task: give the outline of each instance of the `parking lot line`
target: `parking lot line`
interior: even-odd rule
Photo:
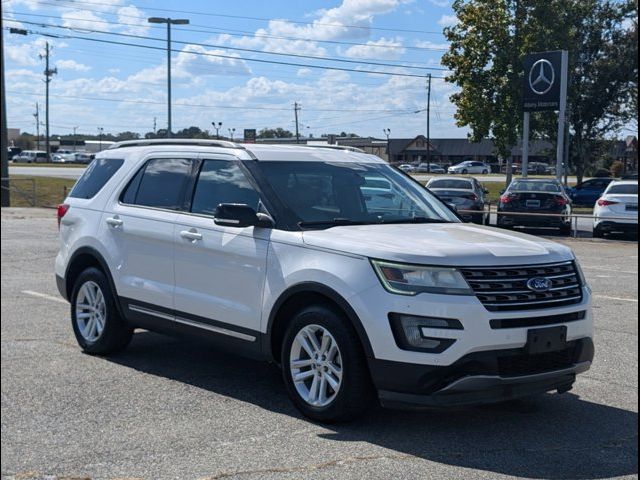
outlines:
[[[596,298],[612,300],[629,302],[638,303],[638,299],[629,298],[615,297],[603,295],[594,295]]]
[[[24,290],[20,293],[22,293],[35,297],[41,298],[60,303],[67,304],[69,303],[65,300],[59,297],[52,296],[47,294],[37,292],[29,290]]]

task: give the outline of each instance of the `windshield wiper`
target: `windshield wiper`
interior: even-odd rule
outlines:
[[[346,218],[335,218],[330,220],[310,221],[302,221],[298,223],[298,226],[302,228],[309,227],[321,227],[325,226],[329,227],[336,226],[362,225],[370,224],[372,222],[358,221]]]
[[[419,216],[419,217],[408,218],[393,220],[384,220],[380,223],[389,224],[431,224],[452,223],[451,221],[443,219]]]

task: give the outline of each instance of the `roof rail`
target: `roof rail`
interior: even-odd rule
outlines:
[[[244,147],[233,142],[220,140],[198,139],[189,139],[170,138],[166,139],[143,139],[118,142],[108,147],[108,150],[128,147],[151,146],[173,145],[192,146],[203,146],[229,148],[240,149],[245,149]]]
[[[363,150],[355,147],[350,146],[338,145],[325,145],[303,144],[296,144],[295,146],[307,147],[312,148],[320,148],[329,149],[340,150],[358,153],[367,153]]]

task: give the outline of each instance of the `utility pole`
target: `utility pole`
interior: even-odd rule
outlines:
[[[8,133],[7,126],[6,103],[5,81],[4,68],[4,33],[0,37],[0,55],[1,59],[0,70],[1,97],[0,114],[1,131],[0,172],[1,183],[0,194],[0,207],[10,207],[10,200],[8,159]],[[2,27],[2,23],[0,23],[0,30]]]
[[[427,89],[428,93],[427,104],[427,163],[428,169],[430,172],[431,164],[431,153],[430,148],[431,150],[430,137],[430,123],[431,101],[431,92],[432,78],[432,74],[428,73],[428,82]]]
[[[57,73],[57,68],[50,69],[50,57],[51,49],[50,45],[47,41],[45,44],[45,54],[39,57],[45,59],[45,72],[44,70],[46,88],[45,89],[45,136],[46,134],[45,143],[45,148],[47,155],[47,161],[49,161],[50,147],[50,142],[49,105],[49,86],[52,76]]]
[[[102,141],[104,128],[102,127],[98,127],[99,137],[99,151],[102,151]]]
[[[296,133],[295,131],[296,139],[296,143],[298,144],[300,143],[299,124],[299,118],[298,113],[301,109],[301,107],[296,101],[294,104],[295,126]]]
[[[153,122],[153,131],[155,137],[157,130],[157,121],[156,117],[154,117]]]
[[[76,136],[76,132],[79,127],[75,126],[73,128],[73,151],[76,152],[76,142],[77,144]]]
[[[34,114],[32,115],[35,117],[36,125],[36,150],[40,150],[40,133],[39,126],[40,128],[39,111],[39,105],[37,101],[36,103],[36,110]]]
[[[168,125],[167,130],[167,138],[172,137],[172,115],[171,104],[172,100],[171,97],[172,93],[171,84],[171,25],[184,25],[189,24],[189,19],[177,19],[154,17],[148,18],[148,23],[159,24],[167,24],[167,101],[167,121]]]

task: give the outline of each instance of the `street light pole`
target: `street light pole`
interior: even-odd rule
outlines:
[[[104,128],[102,127],[98,127],[99,137],[99,151],[102,151],[102,140]]]
[[[172,137],[172,112],[171,105],[172,101],[171,74],[171,25],[184,25],[189,24],[189,19],[176,19],[157,17],[148,18],[148,23],[159,24],[167,24],[167,138]]]
[[[231,128],[227,130],[229,131],[229,137],[232,142],[234,141],[234,135],[236,130],[235,128]]]
[[[216,132],[216,139],[220,140],[219,132],[222,127],[223,123],[222,122],[218,122],[216,125],[216,122],[212,122],[212,125]]]
[[[383,129],[383,131],[386,136],[387,140],[387,159],[388,163],[391,163],[390,144],[390,136],[391,130],[387,128],[385,129]]]
[[[73,128],[73,151],[76,152],[76,132],[79,127],[75,126]]]

